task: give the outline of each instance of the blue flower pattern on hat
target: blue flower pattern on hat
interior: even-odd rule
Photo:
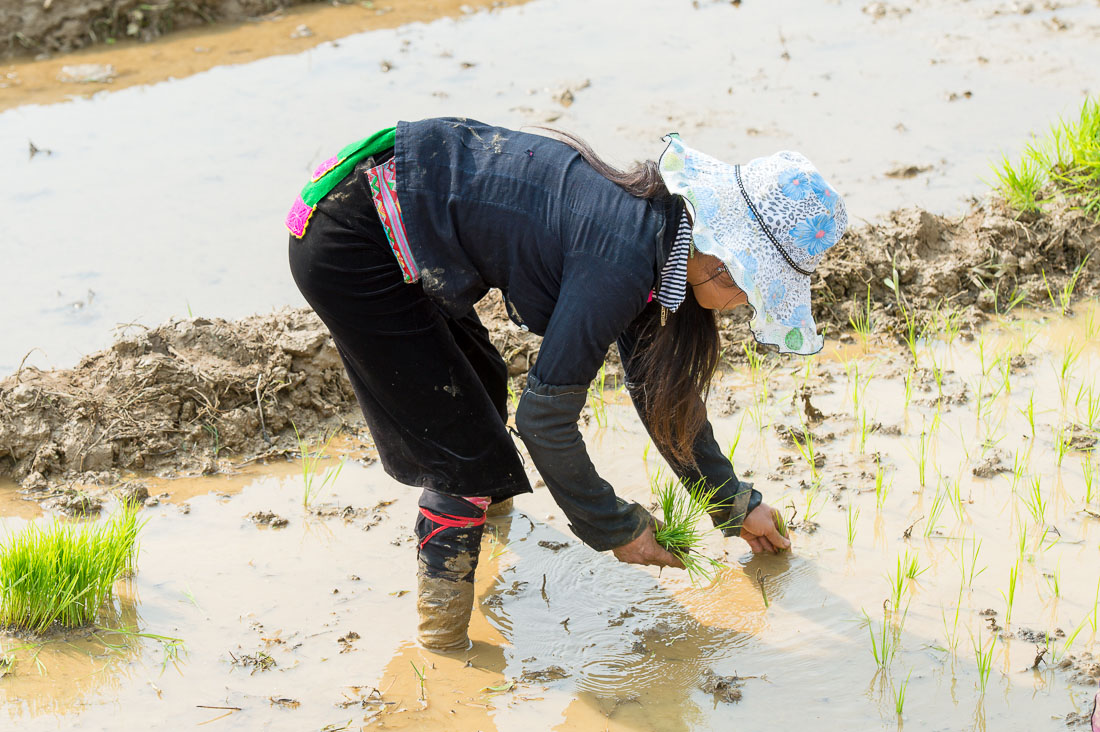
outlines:
[[[809,184],[809,180],[806,174],[795,168],[791,168],[781,172],[778,179],[780,188],[783,194],[787,197],[794,200],[803,200],[810,193]]]
[[[789,317],[784,321],[786,325],[797,328],[812,327],[814,322],[808,305],[804,304],[796,306]]]
[[[782,281],[774,280],[768,286],[768,290],[765,302],[766,307],[771,308],[776,308],[782,301],[786,294],[786,287]]]
[[[838,195],[825,181],[821,175],[815,171],[809,175],[809,185],[816,197],[832,215],[835,211]]]
[[[797,224],[790,232],[791,236],[795,243],[807,250],[812,257],[822,253],[832,246],[837,242],[836,223],[832,216],[822,214],[804,220]]]

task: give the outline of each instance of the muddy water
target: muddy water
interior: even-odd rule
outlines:
[[[220,729],[294,728],[673,730],[810,725],[855,729],[1065,729],[1064,715],[1086,710],[1097,683],[1083,654],[1100,652],[1092,625],[1100,570],[1100,482],[1079,448],[1058,457],[1055,440],[1066,424],[1081,424],[1078,447],[1095,438],[1088,403],[1100,377],[1099,303],[1085,303],[1068,320],[1027,318],[996,324],[972,342],[923,342],[914,375],[909,352],[882,344],[841,346],[810,360],[765,362],[764,369],[727,372],[713,391],[711,409],[719,442],[735,449],[734,464],[794,521],[792,553],[754,558],[740,540],[711,535],[704,550],[729,564],[712,587],[692,586],[681,573],[624,566],[577,543],[545,489],[519,498],[513,516],[494,520],[482,549],[470,652],[445,658],[415,648],[413,492],[391,482],[379,468],[350,462],[308,511],[302,506],[302,478],[291,463],[250,474],[165,483],[174,498],[148,510],[137,574],[103,621],[105,626],[182,639],[185,651],[166,655],[164,642],[103,631],[38,644],[3,636],[0,644],[19,658],[14,674],[0,681],[3,714],[22,729],[118,729],[119,719],[167,730],[207,722]],[[591,415],[585,434],[596,464],[627,498],[650,504],[649,484],[661,467],[628,403],[611,391],[602,418]],[[806,456],[779,437],[778,427],[805,424],[815,436],[814,453],[826,455],[815,479]],[[741,702],[723,702],[699,688],[707,672],[741,677]],[[877,632],[885,621],[898,650],[883,670],[875,662],[864,612]],[[0,488],[6,533],[38,518],[20,511],[10,488]],[[892,599],[889,579],[906,552],[921,572]],[[982,694],[974,644],[993,648],[986,691]],[[256,525],[246,515],[269,510],[289,521],[284,528]],[[980,478],[972,470],[996,455],[1008,472]],[[810,420],[795,395],[805,384],[821,420]],[[880,463],[890,489],[878,507],[873,476]],[[1028,508],[1030,486],[1037,479],[1044,508],[1036,517]],[[1010,623],[1006,617],[1009,573],[1019,568]],[[1046,661],[1033,668],[1038,639],[1051,634]],[[926,433],[925,485],[920,480],[921,432]],[[905,703],[899,720],[894,695],[907,681]],[[878,427],[861,440],[862,415]],[[1094,481],[1092,503],[1086,503],[1086,474]],[[1063,377],[1065,351],[1077,355]],[[850,396],[859,383],[859,409]]]
[[[0,373],[14,370],[26,354],[34,366],[67,365],[106,344],[117,323],[156,323],[186,313],[235,317],[300,300],[286,270],[282,217],[307,172],[336,148],[398,118],[462,113],[512,126],[549,122],[579,132],[618,163],[660,153],[659,136],[671,130],[718,156],[740,161],[781,148],[805,149],[847,196],[857,221],[909,204],[953,212],[972,194],[983,194],[988,161],[1017,146],[1056,115],[1073,110],[1098,81],[1100,8],[1086,0],[1026,12],[1000,0],[894,3],[763,3],[543,0],[516,7],[359,34],[303,51],[230,66],[187,65],[181,58],[207,48],[226,63],[264,53],[287,54],[291,22],[166,41],[160,57],[136,61],[120,53],[118,70],[150,69],[118,80],[190,75],[51,105],[22,104],[0,113],[0,209],[5,215],[4,262],[12,273],[0,299],[6,337],[0,345]],[[304,13],[293,18],[328,34],[334,21]],[[2,92],[31,103],[30,87],[12,86]],[[27,140],[52,154],[27,155]]]

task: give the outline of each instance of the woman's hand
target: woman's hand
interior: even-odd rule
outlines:
[[[777,511],[766,504],[760,503],[746,518],[741,529],[740,536],[747,542],[754,553],[760,553],[765,552],[776,553],[791,548],[791,542],[780,534],[777,528],[776,517]]]
[[[663,567],[667,566],[684,569],[684,565],[677,557],[659,545],[655,539],[653,526],[649,525],[642,534],[625,545],[612,549],[614,556],[620,561],[626,563]]]

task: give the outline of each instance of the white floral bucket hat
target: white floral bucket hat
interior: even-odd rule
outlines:
[[[684,198],[691,214],[695,250],[720,258],[754,311],[749,326],[758,342],[777,346],[781,352],[812,355],[824,347],[810,309],[810,277],[827,250],[836,244],[848,226],[844,202],[805,156],[785,150],[741,165],[729,165],[686,146],[676,133],[663,138],[668,144],[659,161],[659,171],[669,191]]]

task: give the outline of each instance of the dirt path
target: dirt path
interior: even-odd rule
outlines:
[[[202,0],[198,14],[193,3],[170,2],[153,6],[133,0],[55,0],[47,3],[25,1],[20,12],[0,9],[0,54],[7,54],[9,63],[0,67],[0,111],[22,105],[58,102],[72,96],[87,96],[106,89],[116,89],[189,76],[219,66],[243,63],[275,55],[296,53],[362,31],[400,26],[507,4],[480,0],[408,0],[330,5],[304,0]],[[139,40],[126,35],[126,28],[134,21]],[[140,14],[141,21],[129,20]]]

